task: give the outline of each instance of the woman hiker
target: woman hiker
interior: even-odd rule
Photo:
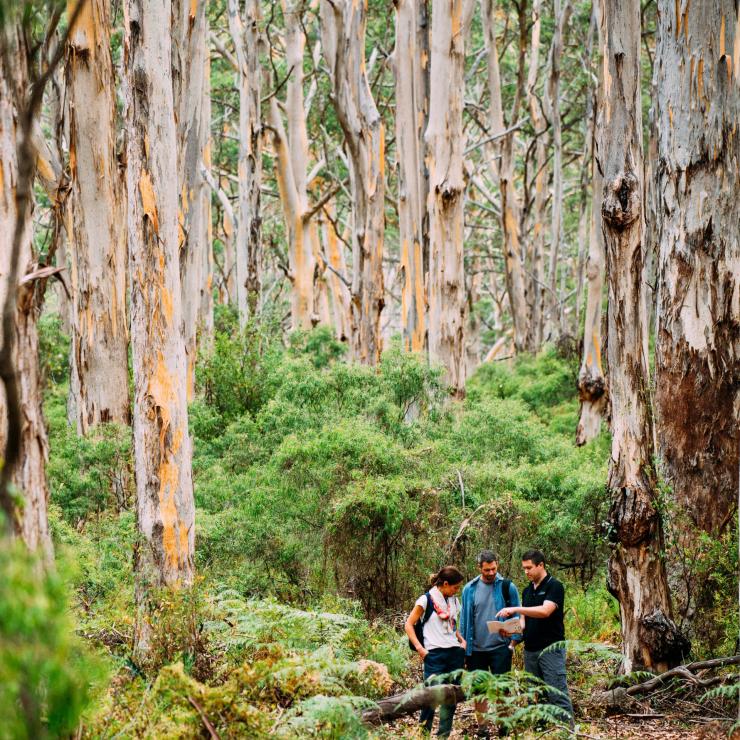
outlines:
[[[425,680],[435,675],[445,674],[464,668],[465,642],[458,629],[458,622],[461,609],[457,594],[463,584],[464,578],[461,572],[453,566],[446,566],[430,579],[430,589],[417,600],[405,623],[405,630],[411,644],[421,657],[424,664],[423,676]],[[451,731],[456,704],[440,705],[439,737],[448,737]],[[421,710],[420,724],[431,732],[435,709],[429,707]],[[417,626],[421,620],[421,631]]]

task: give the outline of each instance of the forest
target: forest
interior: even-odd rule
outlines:
[[[729,0],[0,0],[0,738],[423,738],[416,709],[457,705],[452,738],[495,732],[523,738],[709,738],[740,736],[740,5]],[[534,548],[546,554],[547,572],[565,586],[563,642],[573,718],[547,703],[548,680],[524,669],[534,616],[523,617],[525,648],[512,647],[513,670],[440,672],[427,681],[403,625],[433,573],[454,565],[468,582],[479,573],[481,551],[495,550],[499,572],[523,593],[523,555]]]

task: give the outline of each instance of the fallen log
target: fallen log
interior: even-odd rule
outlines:
[[[418,687],[408,691],[379,700],[376,706],[363,711],[362,720],[365,724],[374,725],[392,721],[402,716],[416,712],[425,707],[437,707],[443,704],[450,704],[462,702],[466,698],[461,686],[446,684]]]
[[[618,687],[602,692],[594,697],[597,704],[605,705],[608,710],[625,710],[631,704],[637,701],[637,697],[647,694],[661,687],[674,678],[681,679],[699,688],[708,688],[720,682],[720,678],[703,679],[696,675],[697,672],[723,667],[740,664],[740,655],[735,655],[694,662],[676,667],[655,676],[643,682],[626,687]]]

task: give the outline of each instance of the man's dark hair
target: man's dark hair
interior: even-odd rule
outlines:
[[[484,563],[491,562],[497,562],[498,564],[499,559],[498,555],[494,551],[487,549],[483,549],[477,556],[476,561],[479,567]]]
[[[545,558],[543,553],[539,550],[535,549],[527,550],[521,557],[522,562],[527,561],[531,561],[535,566],[546,563]]]

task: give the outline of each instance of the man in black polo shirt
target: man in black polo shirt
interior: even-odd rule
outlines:
[[[517,611],[524,621],[525,670],[559,691],[549,693],[548,702],[565,710],[573,723],[573,712],[566,681],[566,652],[564,647],[544,651],[550,646],[565,639],[564,624],[564,585],[546,572],[544,554],[538,550],[529,550],[521,558],[526,577],[531,582],[522,593],[522,606],[514,608],[508,607],[499,611],[497,616],[507,618]]]

